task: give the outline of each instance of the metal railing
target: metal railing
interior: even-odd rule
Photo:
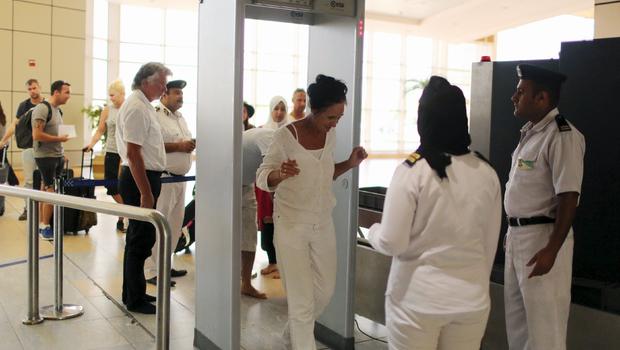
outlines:
[[[152,223],[156,229],[158,240],[158,271],[156,325],[157,323],[156,344],[156,350],[168,350],[170,334],[170,282],[171,260],[171,235],[168,222],[159,211],[126,205],[71,196],[4,185],[0,185],[0,195],[26,199],[27,205],[28,252],[27,260],[28,266],[28,310],[24,324],[31,325],[43,322],[39,308],[39,247],[38,234],[39,216],[38,203],[42,202],[54,205],[55,220],[54,225],[62,226],[62,220],[59,219],[62,207],[94,212],[123,217]],[[54,308],[56,312],[62,311],[62,238],[55,241],[56,283],[56,295]]]

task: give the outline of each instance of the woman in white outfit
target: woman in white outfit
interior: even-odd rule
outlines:
[[[105,147],[104,172],[104,180],[118,180],[121,160],[117,150],[115,132],[116,134],[116,121],[120,108],[125,100],[125,88],[121,80],[115,80],[108,86],[108,92],[110,104],[105,106],[101,113],[98,126],[89,143],[82,149],[86,152],[92,151],[94,146],[101,138],[105,134],[107,134]],[[116,202],[122,204],[123,201],[119,192],[118,185],[106,185],[107,194],[113,197]],[[125,232],[123,218],[119,217],[116,227],[118,231]]]
[[[267,253],[268,259],[268,265],[260,271],[262,275],[269,275],[275,279],[279,279],[280,275],[277,264],[276,250],[273,241],[274,234],[273,213],[273,201],[271,193],[256,188],[257,212],[257,219],[258,227],[261,232],[261,248]],[[267,122],[262,127],[268,129],[276,130],[285,125],[289,122],[287,115],[287,101],[281,96],[274,96],[270,102],[270,116]]]
[[[288,341],[289,331],[292,348],[296,350],[316,349],[314,337],[314,323],[329,302],[334,290],[336,274],[336,245],[332,211],[336,203],[332,190],[332,181],[350,169],[359,165],[368,155],[362,147],[354,147],[348,160],[335,164],[333,157],[335,142],[335,128],[345,109],[347,88],[345,84],[331,77],[319,75],[308,89],[311,111],[309,116],[277,130],[274,134],[272,143],[257,173],[257,186],[263,190],[275,192],[274,208],[275,242],[280,270],[287,295],[289,319],[284,341]]]
[[[501,197],[499,181],[494,170],[481,156],[469,150],[470,140],[463,92],[443,78],[433,76],[424,90],[420,101],[418,115],[418,129],[421,139],[421,147],[396,169],[387,192],[381,224],[375,224],[370,228],[369,241],[377,251],[393,257],[385,301],[389,348],[400,350],[433,349],[456,350],[478,350],[485,328],[490,307],[489,278],[498,242],[501,219]]]

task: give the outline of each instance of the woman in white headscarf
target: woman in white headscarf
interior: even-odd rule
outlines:
[[[255,192],[258,205],[257,216],[257,220],[258,226],[261,232],[261,248],[268,254],[268,266],[260,270],[262,275],[271,275],[272,278],[279,280],[280,276],[277,264],[276,250],[273,241],[274,231],[273,216],[273,201],[270,193],[257,188],[255,188]],[[270,106],[270,114],[268,122],[262,127],[275,130],[287,124],[287,101],[281,96],[275,96],[271,99]]]
[[[275,96],[271,99],[270,106],[270,116],[267,122],[263,127],[268,128],[276,130],[287,123],[287,109],[288,109],[286,100],[281,96]]]

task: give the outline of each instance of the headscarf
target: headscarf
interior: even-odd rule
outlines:
[[[273,129],[277,129],[285,125],[288,121],[287,119],[288,109],[286,100],[281,96],[275,96],[270,100],[270,105],[268,121],[266,123],[263,127]],[[284,105],[285,111],[285,115],[283,119],[279,122],[274,121],[272,117],[272,112],[281,101]]]
[[[460,88],[451,84],[444,78],[433,75],[424,89],[419,102],[418,115],[418,130],[421,140],[421,145],[417,152],[425,158],[430,166],[438,175],[441,179],[447,178],[446,169],[451,163],[450,155],[462,155],[470,152],[469,147],[471,140],[468,130],[468,123],[465,104],[465,98]]]

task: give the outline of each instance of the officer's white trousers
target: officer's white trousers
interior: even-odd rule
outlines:
[[[428,314],[417,312],[409,308],[405,308],[388,295],[385,302],[386,324],[388,331],[389,350],[478,350],[485,330],[489,312],[489,308],[472,312],[449,314]]]
[[[184,215],[185,205],[185,198],[186,182],[180,182],[178,183],[168,183],[162,184],[159,198],[156,205],[156,209],[162,213],[169,223],[171,231],[171,249],[174,250],[180,237]],[[155,272],[157,268],[158,257],[157,253],[158,243],[158,239],[152,249],[152,253],[151,257],[152,261],[155,265]]]
[[[318,224],[304,224],[288,222],[283,218],[276,216],[275,221],[275,244],[278,257],[278,264],[287,296],[289,321],[285,333],[285,338],[290,332],[290,342],[293,350],[313,350],[317,348],[314,337],[314,324],[329,302],[334,292],[336,275],[336,245],[334,228],[332,219],[330,215]],[[283,341],[288,342],[288,338]]]
[[[546,246],[553,229],[553,224],[544,224],[509,228],[506,241],[504,295],[508,341],[510,350],[566,350],[566,334],[570,307],[572,270],[572,260],[574,242],[572,228],[568,235],[556,258],[553,268],[545,275],[527,279],[533,268],[525,266],[539,250]]]

